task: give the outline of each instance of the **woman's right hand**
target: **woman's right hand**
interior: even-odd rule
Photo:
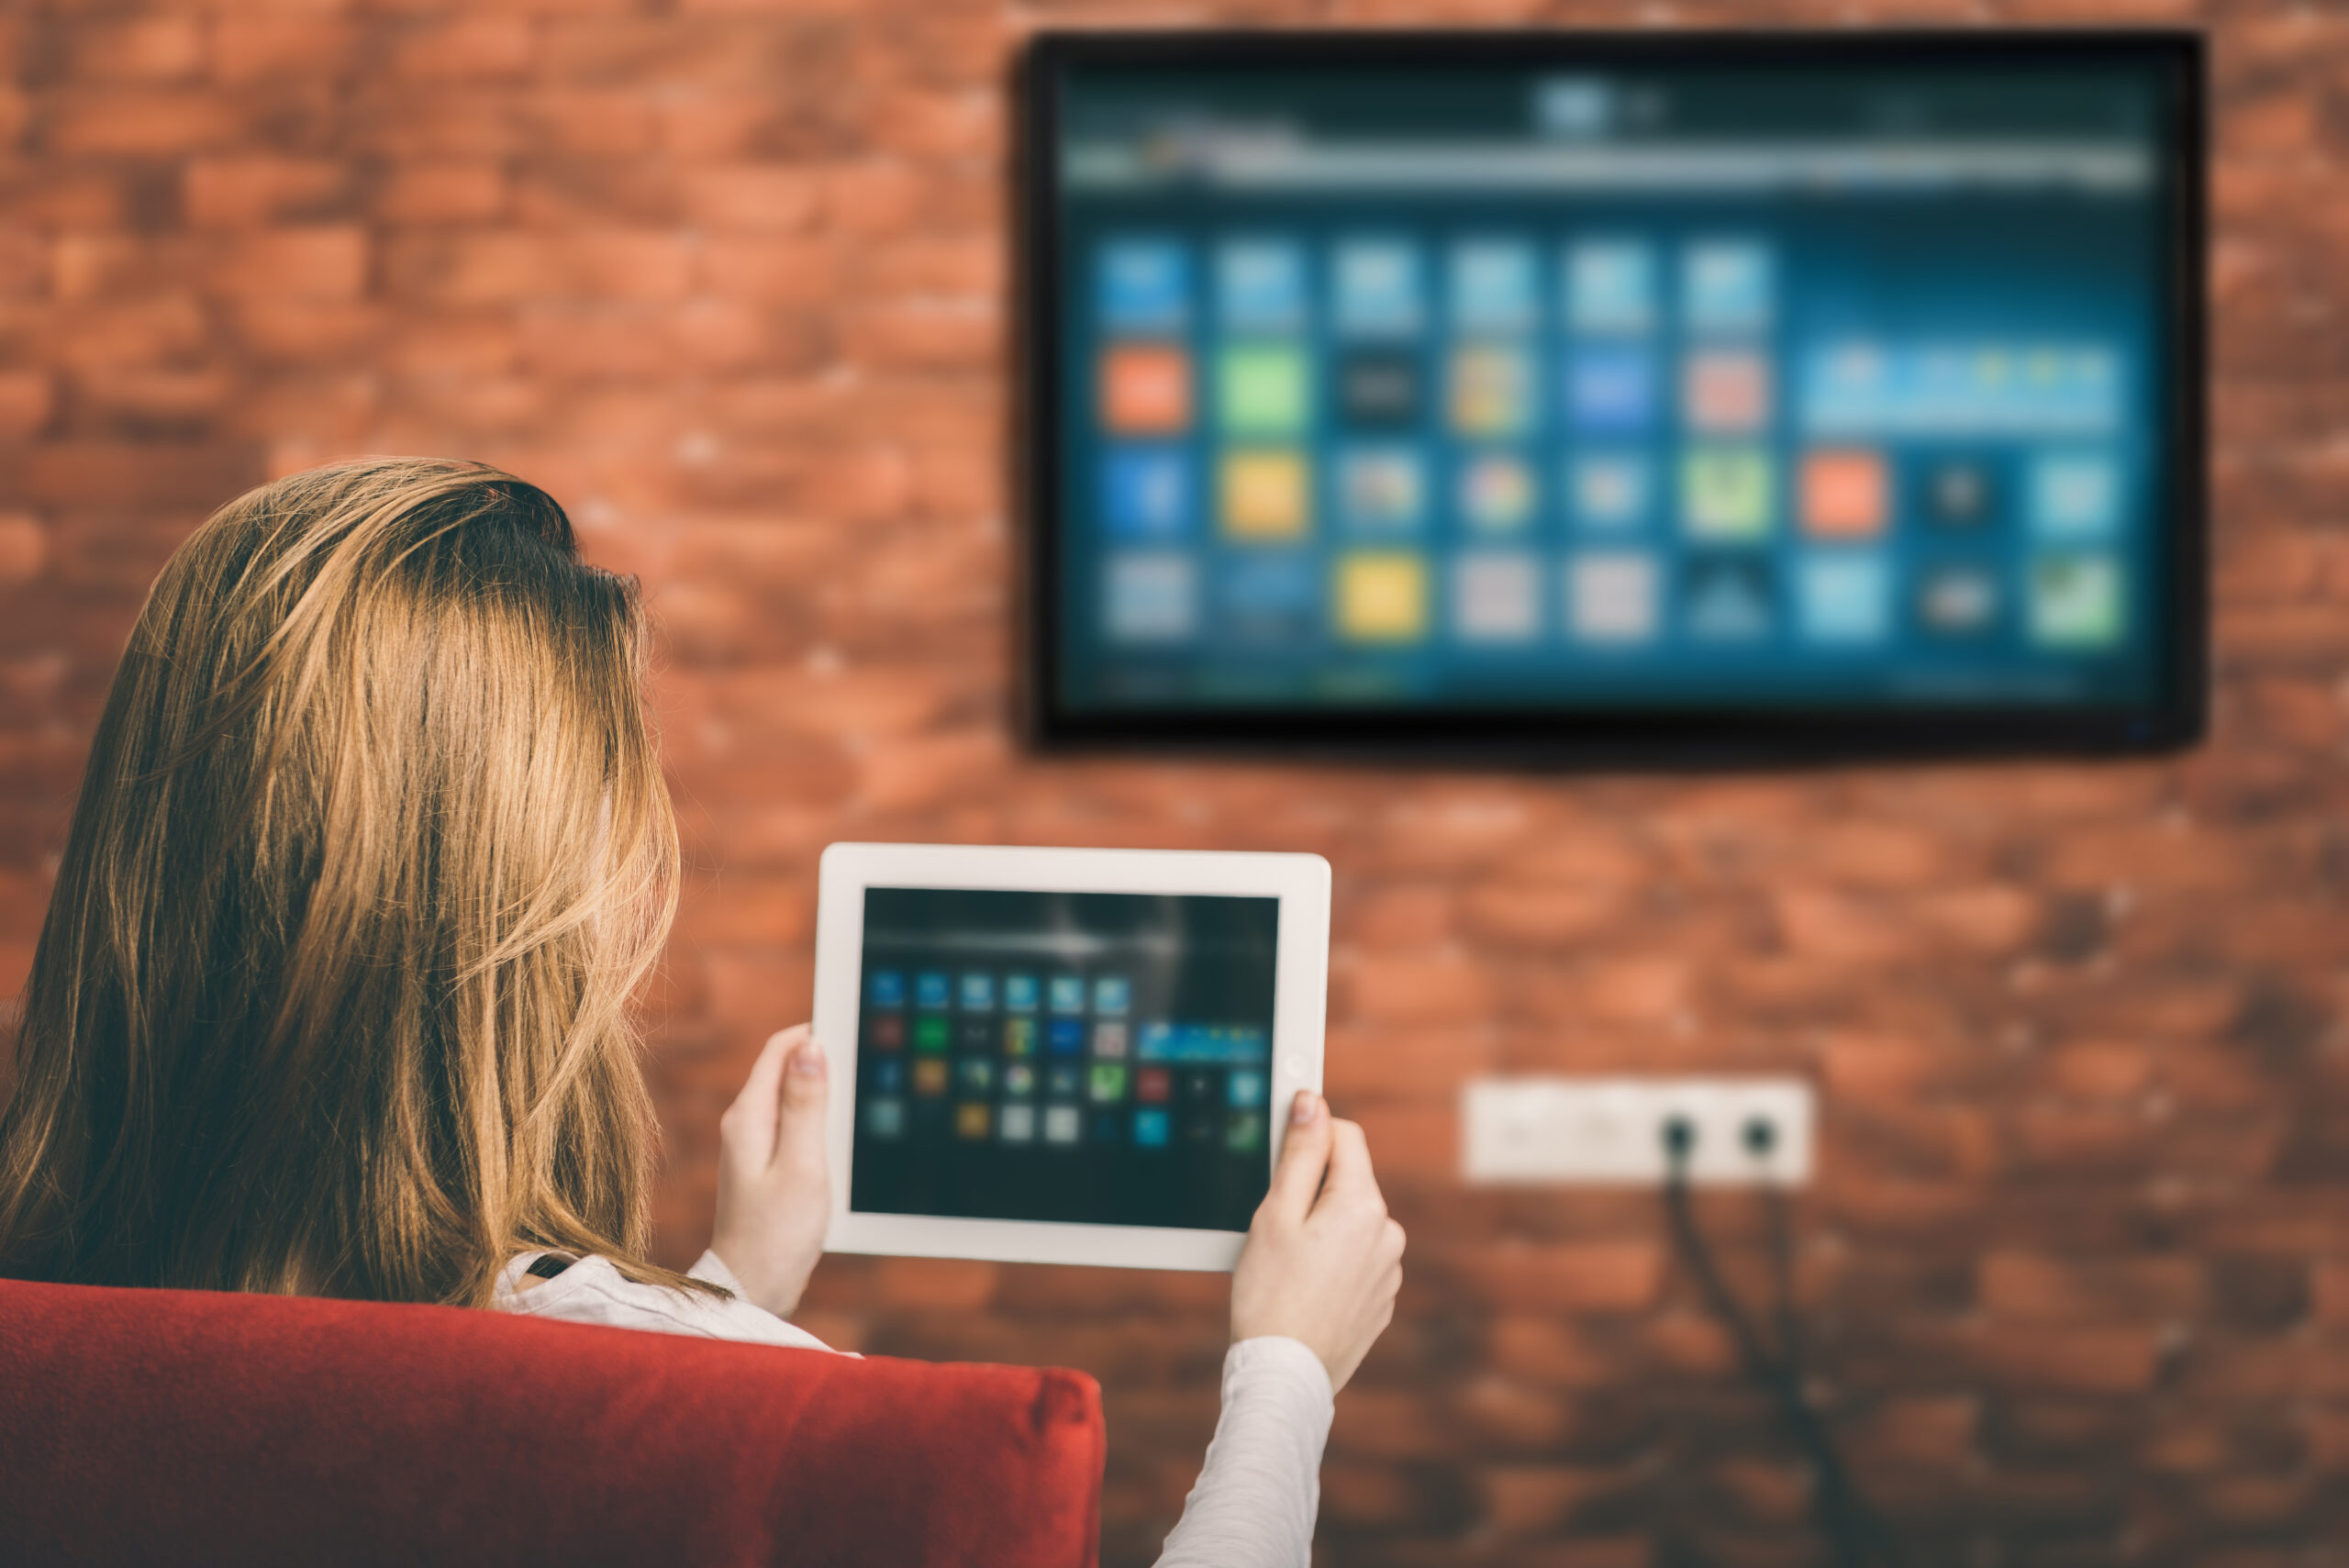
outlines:
[[[1233,1341],[1269,1335],[1295,1338],[1315,1351],[1328,1371],[1333,1391],[1343,1387],[1393,1316],[1405,1242],[1404,1229],[1389,1217],[1375,1177],[1363,1131],[1356,1123],[1333,1119],[1320,1095],[1303,1090],[1296,1096],[1283,1152],[1266,1196],[1255,1213],[1233,1278],[1231,1318]]]

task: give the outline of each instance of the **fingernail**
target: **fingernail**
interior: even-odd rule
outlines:
[[[1292,1125],[1298,1127],[1309,1126],[1315,1119],[1319,1112],[1319,1096],[1310,1091],[1299,1091],[1293,1104]]]
[[[792,1071],[802,1075],[819,1076],[824,1073],[826,1065],[825,1055],[819,1042],[810,1040],[804,1042],[795,1053],[791,1064]]]

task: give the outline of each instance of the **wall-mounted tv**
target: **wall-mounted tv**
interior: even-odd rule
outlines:
[[[1020,373],[1030,731],[1040,744],[1643,764],[2176,748],[2200,735],[2205,682],[2202,53],[2191,34],[1982,31],[1956,34],[1130,33],[1040,36],[1024,60],[1019,93]]]

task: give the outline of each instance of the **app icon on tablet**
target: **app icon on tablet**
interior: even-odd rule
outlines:
[[[923,972],[917,978],[917,1002],[920,1007],[931,1009],[945,1008],[950,1003],[950,977],[943,972]]]
[[[958,1106],[956,1111],[956,1130],[959,1137],[971,1140],[982,1140],[988,1137],[991,1122],[991,1106],[982,1103],[966,1103]]]
[[[901,1014],[885,1013],[872,1017],[867,1027],[868,1040],[875,1050],[893,1051],[903,1048],[905,1021]]]
[[[903,1006],[905,999],[905,984],[902,973],[892,970],[874,972],[868,979],[868,994],[872,1006],[880,1008],[895,1008]]]
[[[1103,976],[1096,980],[1094,986],[1094,1012],[1107,1016],[1122,1015],[1128,1010],[1130,997],[1130,983],[1123,976]]]
[[[1410,350],[1364,348],[1347,351],[1337,362],[1335,397],[1340,419],[1350,428],[1365,430],[1405,430],[1419,423],[1422,403],[1422,374],[1418,354]]]
[[[1113,329],[1134,331],[1173,331],[1181,329],[1187,321],[1190,286],[1189,253],[1184,247],[1165,239],[1134,237],[1110,242],[1099,252],[1097,306],[1102,321]]]
[[[1121,1100],[1125,1095],[1127,1081],[1127,1069],[1121,1062],[1096,1063],[1090,1070],[1088,1088],[1090,1098],[1097,1103]]]
[[[1774,276],[1769,251],[1757,243],[1742,240],[1712,240],[1690,246],[1683,260],[1683,306],[1687,327],[1700,332],[1754,332],[1768,326],[1773,314]]]
[[[1463,330],[1514,333],[1531,330],[1536,324],[1539,294],[1534,253],[1529,245],[1515,240],[1482,239],[1464,242],[1454,248],[1451,259],[1451,309],[1454,324]]]
[[[959,1048],[967,1051],[991,1051],[996,1046],[996,1026],[993,1020],[980,1017],[965,1017],[959,1023]]]
[[[1081,1140],[1081,1112],[1074,1105],[1054,1105],[1045,1107],[1043,1118],[1044,1140],[1050,1144],[1074,1145]]]
[[[1453,628],[1463,641],[1486,644],[1522,642],[1534,637],[1540,629],[1541,572],[1532,555],[1514,552],[1490,552],[1457,557],[1453,570]]]
[[[1157,1104],[1166,1102],[1171,1096],[1171,1073],[1165,1067],[1143,1066],[1137,1071],[1135,1084],[1135,1097],[1139,1102]]]
[[[1264,1147],[1265,1119],[1261,1112],[1249,1111],[1233,1114],[1229,1119],[1226,1129],[1225,1146],[1228,1151],[1235,1153],[1254,1153]]]
[[[928,1052],[943,1051],[947,1047],[949,1036],[949,1022],[943,1016],[926,1016],[918,1018],[915,1023],[915,1046],[918,1051]]]
[[[1334,261],[1335,312],[1338,328],[1347,333],[1364,335],[1407,334],[1418,331],[1422,322],[1420,252],[1408,241],[1365,238],[1348,240],[1338,247]]]
[[[1592,240],[1575,245],[1569,251],[1566,267],[1569,319],[1575,331],[1590,333],[1644,333],[1653,327],[1656,315],[1653,252],[1647,244],[1625,240]]]
[[[876,1098],[867,1103],[865,1121],[868,1132],[874,1137],[884,1139],[896,1139],[903,1135],[905,1125],[905,1108],[903,1101],[893,1098]]]
[[[1038,1005],[1039,987],[1036,977],[1030,974],[1014,973],[1006,976],[1003,983],[1003,1003],[1007,1012],[1033,1012]]]
[[[1094,1029],[1093,1053],[1098,1059],[1117,1060],[1126,1057],[1129,1044],[1129,1026],[1122,1020],[1098,1022]]]
[[[1091,1116],[1091,1138],[1097,1144],[1112,1144],[1123,1141],[1124,1132],[1124,1112],[1117,1110],[1096,1110]]]
[[[1193,514],[1192,469],[1178,449],[1155,446],[1137,446],[1113,450],[1105,460],[1102,497],[1108,535],[1120,540],[1148,544],[1179,540],[1189,532]]]
[[[943,1059],[931,1058],[916,1061],[913,1071],[913,1084],[916,1095],[939,1095],[945,1093],[948,1084],[948,1065]]]
[[[975,1096],[987,1095],[993,1088],[994,1062],[989,1057],[963,1058],[957,1064],[958,1089],[963,1094]]]
[[[1074,1099],[1079,1093],[1081,1076],[1078,1067],[1073,1063],[1054,1063],[1046,1068],[1045,1091],[1048,1096],[1056,1099]]]
[[[1294,331],[1306,325],[1307,292],[1304,255],[1300,246],[1282,239],[1235,239],[1223,245],[1216,260],[1219,313],[1225,327],[1238,330]]]
[[[1265,1098],[1266,1078],[1262,1072],[1251,1068],[1233,1071],[1228,1081],[1229,1104],[1235,1109],[1250,1109],[1261,1107]]]
[[[1082,1053],[1084,1042],[1084,1026],[1080,1020],[1074,1018],[1055,1018],[1050,1021],[1047,1043],[1050,1053],[1055,1056],[1074,1056]]]
[[[1035,1068],[1027,1062],[1012,1062],[1004,1068],[1003,1084],[1005,1095],[1016,1098],[1032,1098],[1037,1087]]]
[[[1078,976],[1054,976],[1050,983],[1050,1009],[1056,1014],[1078,1014],[1085,1010],[1085,987],[1083,978]]]
[[[1129,343],[1108,349],[1101,357],[1099,390],[1101,421],[1111,431],[1132,435],[1176,435],[1187,428],[1191,419],[1191,367],[1187,352],[1180,347],[1155,343]]]
[[[890,1095],[902,1092],[906,1077],[905,1062],[902,1058],[895,1057],[875,1058],[871,1064],[869,1078],[872,1088],[876,1094]]]
[[[1146,1106],[1134,1111],[1134,1143],[1140,1149],[1165,1149],[1170,1143],[1170,1117],[1168,1111],[1163,1108]]]
[[[997,1116],[998,1133],[1002,1141],[1008,1143],[1027,1143],[1034,1140],[1036,1129],[1036,1111],[1033,1106],[1022,1104],[1002,1106]]]

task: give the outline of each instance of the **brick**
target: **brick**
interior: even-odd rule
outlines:
[[[397,163],[385,172],[374,194],[373,210],[382,220],[399,225],[472,222],[495,218],[503,212],[507,198],[505,176],[496,162],[486,160],[440,159]]]
[[[55,152],[73,155],[173,154],[228,144],[243,130],[247,116],[228,96],[201,88],[94,89],[65,91],[51,96],[42,117],[43,146]]]
[[[1995,1316],[2037,1320],[2165,1321],[2195,1317],[2207,1303],[2205,1271],[2199,1262],[2191,1258],[2088,1260],[2000,1251],[1986,1255],[1981,1262],[1980,1300],[1985,1309]]]
[[[1593,1504],[1625,1490],[1634,1479],[1635,1472],[1550,1464],[1497,1466],[1484,1472],[1482,1518],[1486,1528],[1504,1540],[1550,1535],[1569,1524]]]
[[[730,162],[693,167],[685,172],[684,207],[691,221],[713,229],[778,233],[805,232],[817,225],[821,212],[822,184],[806,167],[785,163]]]
[[[2153,1387],[2162,1365],[2161,1334],[2153,1328],[2095,1327],[2068,1328],[2035,1322],[1996,1326],[1984,1330],[1976,1340],[1973,1358],[1985,1375],[1998,1383],[2064,1393],[2107,1395],[2141,1393]]]
[[[0,371],[0,433],[16,438],[36,434],[49,422],[53,406],[53,384],[50,376],[37,369]]]
[[[342,17],[273,7],[228,8],[212,20],[212,67],[221,82],[242,86],[272,78],[329,79],[341,72],[353,43],[352,25]]]
[[[0,585],[17,587],[40,575],[48,557],[47,537],[38,517],[22,512],[0,512]]]
[[[1440,1244],[1417,1248],[1411,1257],[1414,1270],[1437,1272],[1475,1292],[1477,1297],[1520,1308],[1629,1312],[1644,1308],[1655,1303],[1663,1285],[1664,1261],[1660,1246],[1648,1242],[1592,1243],[1557,1247],[1501,1246],[1467,1252],[1442,1251]]]
[[[226,294],[273,297],[354,298],[364,291],[368,282],[369,247],[365,232],[355,227],[337,226],[260,230],[239,235],[226,243],[210,269],[215,287]]]
[[[195,16],[165,14],[78,24],[70,30],[65,69],[76,79],[154,82],[182,80],[198,74],[206,62],[203,21]]]
[[[242,154],[196,159],[188,163],[184,176],[183,212],[192,225],[246,228],[284,220],[340,216],[349,176],[346,167],[335,160]]]
[[[527,76],[535,60],[537,28],[529,17],[507,14],[479,14],[431,20],[404,30],[390,52],[389,69],[397,75],[426,80],[518,80]]]

